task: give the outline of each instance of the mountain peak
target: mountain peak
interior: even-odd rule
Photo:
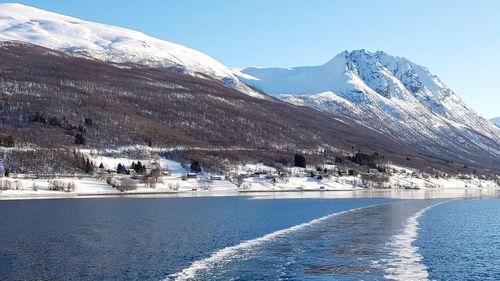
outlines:
[[[369,51],[365,49],[355,49],[357,50],[353,50],[349,52],[348,53],[352,56],[368,56],[373,54]]]
[[[370,56],[373,54],[371,52],[366,50],[367,49],[358,49],[354,50],[350,50],[352,51],[346,50],[336,55],[332,60],[338,57],[342,57],[346,59],[357,57]]]
[[[444,146],[455,146],[460,151],[468,141],[484,149],[500,155],[500,130],[490,122],[479,116],[434,75],[427,69],[403,57],[392,56],[382,51],[371,52],[364,49],[350,51],[344,51],[325,64],[319,66],[297,67],[289,69],[262,69],[242,70],[243,73],[256,77],[256,79],[247,79],[240,77],[245,82],[263,91],[280,97],[295,104],[307,105],[322,111],[343,115],[390,135],[397,139],[419,146],[436,147],[432,142],[438,142]]]
[[[350,50],[345,50],[339,54],[337,55],[341,55],[358,56],[371,56],[376,57],[382,55],[388,55],[387,53],[381,50],[374,51],[370,51],[366,49],[362,48],[363,49],[356,49],[349,51]]]

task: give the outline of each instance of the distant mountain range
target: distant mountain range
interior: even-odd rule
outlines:
[[[425,68],[404,58],[391,56],[383,52],[354,51],[341,53],[322,66],[289,68],[252,68],[236,71],[197,51],[124,28],[89,22],[18,4],[0,4],[0,63],[1,129],[16,136],[22,142],[40,145],[70,145],[77,130],[84,131],[89,145],[117,145],[144,142],[156,144],[195,147],[235,146],[263,150],[314,150],[382,152],[400,159],[420,159],[422,165],[449,165],[454,162],[478,167],[500,169],[500,129],[467,107],[461,99]],[[48,122],[35,124],[32,117],[37,111]],[[55,139],[42,141],[49,134]],[[91,117],[92,125],[83,122]]]

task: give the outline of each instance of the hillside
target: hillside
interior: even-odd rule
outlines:
[[[177,73],[134,65],[114,65],[67,55],[29,44],[5,43],[0,46],[2,111],[2,126],[20,142],[28,142],[43,146],[74,144],[74,138],[69,136],[76,129],[66,130],[64,123],[73,128],[83,125],[88,145],[148,143],[149,138],[153,144],[162,144],[168,146],[190,145],[195,146],[228,146],[256,148],[272,148],[303,147],[314,148],[338,138],[339,144],[362,143],[369,145],[372,141],[361,141],[368,136],[383,143],[389,141],[383,135],[375,133],[363,126],[348,123],[310,109],[293,106],[278,100],[264,100],[248,96],[225,86],[218,81],[198,78]],[[35,118],[37,112],[47,121],[41,122]],[[50,123],[51,118],[58,119]]]
[[[211,155],[222,161],[289,161],[297,151],[325,160],[359,153],[376,156],[387,161],[428,170],[436,169],[455,172],[469,172],[469,167],[487,170],[500,168],[500,130],[471,110],[436,77],[426,69],[403,58],[393,57],[382,52],[372,53],[364,51],[344,52],[322,66],[287,69],[261,69],[251,68],[238,72],[197,51],[132,30],[82,20],[18,4],[0,4],[0,130],[0,146],[50,148],[69,148],[82,147],[103,148],[142,145],[177,153],[184,151],[179,157],[190,158]]]
[[[119,27],[87,21],[19,4],[0,4],[0,41],[19,41],[26,42],[65,52],[69,54],[115,63],[134,63],[157,68],[167,68],[198,77],[204,77],[208,76],[222,81],[227,85],[254,96],[259,96],[259,94],[240,82],[231,69],[212,58],[198,51],[170,42],[152,37],[140,32]]]

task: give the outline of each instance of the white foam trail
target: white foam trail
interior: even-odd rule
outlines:
[[[250,250],[251,248],[272,240],[289,234],[322,222],[336,216],[355,211],[382,205],[385,204],[375,204],[377,205],[372,205],[335,213],[313,220],[309,222],[293,226],[289,228],[277,231],[255,239],[244,241],[237,245],[228,247],[217,251],[208,257],[194,262],[187,268],[164,279],[165,281],[170,280],[194,280],[198,272],[211,269],[224,264],[236,258],[240,252]]]
[[[392,249],[391,254],[392,257],[387,260],[388,264],[385,270],[387,274],[383,277],[393,280],[416,281],[424,281],[429,280],[429,275],[427,267],[422,263],[423,257],[420,253],[418,247],[414,246],[414,243],[418,237],[419,219],[430,209],[442,203],[443,202],[426,207],[410,217],[406,220],[404,231],[398,235],[394,235],[388,244],[388,246]]]

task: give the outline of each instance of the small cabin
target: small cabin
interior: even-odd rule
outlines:
[[[339,176],[347,176],[348,175],[348,171],[346,170],[339,170],[338,173]]]
[[[187,173],[186,176],[187,179],[195,179],[197,178],[197,174],[195,173]]]
[[[306,168],[304,172],[310,174],[316,174],[316,170],[308,168],[307,170]]]
[[[210,178],[212,180],[220,180],[218,181],[223,180],[223,176],[219,175],[211,175]]]

